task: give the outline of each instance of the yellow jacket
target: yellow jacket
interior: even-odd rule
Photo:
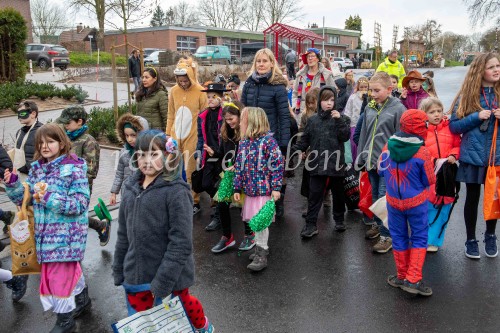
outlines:
[[[389,60],[387,56],[386,58],[378,67],[376,71],[377,72],[381,71],[385,72],[389,75],[395,75],[399,78],[398,83],[398,88],[402,88],[402,81],[403,79],[406,75],[404,67],[398,60],[393,64]]]

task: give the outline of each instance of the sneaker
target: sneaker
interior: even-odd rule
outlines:
[[[498,251],[496,241],[497,243],[497,238],[495,234],[486,234],[485,232],[485,238],[483,242],[485,243],[485,252],[487,257],[493,258],[497,256],[498,255]]]
[[[392,238],[390,237],[381,236],[378,242],[378,243],[373,246],[373,251],[377,253],[387,253],[391,248],[392,250]]]
[[[204,327],[194,330],[197,332],[195,333],[212,333],[214,332],[214,328],[211,322],[210,323],[207,317],[205,317],[206,321],[206,323]]]
[[[409,281],[405,279],[404,282],[403,286],[400,288],[407,292],[414,295],[419,294],[423,296],[431,296],[432,294],[432,289],[429,287],[425,286],[424,282],[422,280],[418,282],[414,283],[410,283]]]
[[[193,215],[195,215],[201,211],[201,208],[199,204],[194,204],[193,207]]]
[[[431,253],[435,253],[438,252],[439,248],[438,246],[430,245],[429,245],[427,249],[427,252]]]
[[[377,238],[380,234],[379,228],[377,224],[375,223],[376,224],[372,224],[370,229],[366,231],[365,236],[366,239],[372,239]]]
[[[465,256],[472,259],[480,259],[479,247],[478,246],[478,241],[474,239],[470,240],[467,240],[465,244]]]
[[[397,275],[389,275],[387,279],[387,283],[393,287],[398,288],[402,288],[402,287],[404,284],[404,280],[398,278]]]
[[[24,295],[26,291],[27,287],[27,285],[28,275],[20,275],[18,276],[13,276],[11,280],[5,282],[7,288],[11,289],[12,291],[12,299],[14,302],[18,302]]]
[[[269,252],[261,247],[257,246],[256,248],[255,255],[252,260],[252,262],[246,267],[250,270],[255,271],[253,272],[258,272],[266,268],[267,266],[267,257]]]
[[[110,222],[106,220],[106,227],[99,232],[98,231],[98,235],[100,242],[100,246],[106,246],[108,243],[110,238],[111,224]]]
[[[214,216],[210,223],[205,228],[206,231],[214,231],[219,229],[223,226],[222,225],[220,218]]]
[[[344,221],[340,221],[342,222],[336,222],[335,229],[338,232],[342,232],[346,231],[346,224],[345,226]]]
[[[223,236],[222,237],[220,240],[211,250],[213,253],[218,253],[222,252],[227,249],[235,245],[235,241],[233,236],[231,233],[231,237],[228,239],[227,237]]]
[[[318,234],[318,230],[316,225],[312,223],[306,223],[306,224],[303,228],[300,235],[302,239],[303,238],[312,238],[313,236]]]
[[[253,233],[250,235],[245,235],[244,239],[240,244],[238,248],[238,250],[242,251],[246,251],[250,250],[256,245],[255,240],[255,234]]]

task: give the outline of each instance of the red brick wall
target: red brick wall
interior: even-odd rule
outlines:
[[[30,8],[30,1],[28,0],[0,0],[0,8],[4,8],[9,7],[13,8],[21,13],[21,14],[24,18],[27,24],[28,32],[28,34],[27,43],[31,43],[33,40],[32,35],[32,24]]]
[[[340,44],[345,44],[349,45],[348,48],[349,49],[357,49],[358,45],[358,37],[350,36],[342,36],[341,34],[340,39]]]

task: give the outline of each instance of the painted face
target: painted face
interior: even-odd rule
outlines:
[[[442,121],[443,117],[443,109],[438,105],[435,104],[430,107],[430,109],[425,113],[427,114],[429,123],[433,125],[437,125]]]
[[[40,152],[43,158],[50,162],[59,156],[63,147],[59,142],[49,137],[42,137],[41,141]]]
[[[73,120],[69,120],[71,121],[67,124],[64,124],[64,126],[67,131],[71,132],[75,131],[79,129],[83,126],[83,122],[82,119],[78,119],[77,121]]]
[[[137,160],[138,166],[141,172],[146,176],[153,177],[157,175],[162,171],[164,162],[164,157],[163,152],[159,149],[154,150],[144,151],[137,151]]]
[[[235,129],[240,126],[239,125],[240,121],[240,117],[236,115],[234,115],[227,113],[226,115],[225,113],[224,119],[227,125],[232,129]]]
[[[188,76],[184,75],[185,76],[178,76],[176,77],[177,81],[177,83],[181,88],[185,90],[189,89],[191,85],[191,81],[189,80]]]
[[[267,55],[266,54],[262,54],[257,57],[256,62],[256,69],[258,74],[261,75],[265,74],[271,71],[273,67],[273,65],[271,61]]]
[[[500,63],[498,58],[492,58],[486,63],[485,70],[483,76],[483,86],[492,86],[497,82],[500,80]]]
[[[309,67],[314,67],[318,65],[319,60],[317,56],[314,52],[311,52],[307,54],[307,63]]]
[[[409,85],[408,85],[410,89],[411,90],[415,92],[419,90],[422,86],[422,81],[413,79],[409,81]]]
[[[207,94],[208,106],[211,108],[216,108],[220,106],[221,102],[222,101],[220,96],[217,94],[213,92],[208,92]]]
[[[371,95],[375,102],[379,104],[385,101],[392,91],[392,86],[386,87],[385,87],[379,82],[372,82],[374,83],[370,83],[370,87]]]
[[[137,134],[133,129],[129,128],[125,128],[124,130],[125,138],[127,142],[130,146],[135,147],[136,140],[137,138]]]
[[[395,78],[391,78],[392,89],[397,89],[398,87],[398,82]]]
[[[144,71],[142,78],[142,82],[144,87],[147,88],[152,87],[157,80],[157,78],[153,78],[149,72],[148,71]]]
[[[335,99],[336,98],[332,97],[327,100],[322,101],[320,102],[321,108],[321,109],[325,111],[329,111],[333,110]]]
[[[234,90],[238,90],[239,86],[240,85],[235,84],[237,83],[231,82],[229,84],[228,82],[226,89],[230,89],[234,91]]]

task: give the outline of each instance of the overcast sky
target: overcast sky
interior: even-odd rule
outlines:
[[[428,19],[435,19],[442,27],[442,32],[451,31],[458,34],[470,34],[474,32],[482,32],[492,27],[493,24],[483,23],[480,28],[473,29],[470,25],[466,7],[461,0],[430,0],[408,1],[404,2],[384,0],[339,0],[300,0],[304,14],[296,21],[291,24],[303,28],[312,22],[322,26],[323,16],[325,16],[325,27],[344,28],[345,21],[349,16],[358,14],[362,19],[362,40],[373,45],[374,41],[374,25],[375,21],[381,24],[383,50],[390,49],[392,43],[393,25],[399,25],[398,39],[402,39],[405,26],[411,26],[424,23]],[[86,25],[97,26],[96,22],[91,19],[84,13],[75,14],[67,13],[72,22],[82,22]],[[175,1],[161,1],[164,8],[175,4]],[[149,26],[149,18],[145,18],[142,26]],[[187,0],[195,6],[198,0]],[[49,0],[54,3],[60,3],[60,0]]]

